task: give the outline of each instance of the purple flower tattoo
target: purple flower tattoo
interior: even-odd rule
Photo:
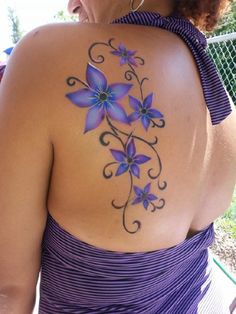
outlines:
[[[68,77],[66,81],[68,86],[75,87],[78,82],[81,86],[66,94],[66,98],[73,104],[81,108],[87,108],[84,133],[92,130],[98,128],[105,118],[108,128],[102,131],[98,139],[103,147],[122,148],[120,150],[114,149],[110,149],[112,156],[112,160],[105,165],[102,172],[105,179],[110,179],[115,176],[117,177],[126,173],[129,184],[129,188],[123,200],[118,202],[115,198],[111,200],[111,205],[114,209],[122,211],[122,223],[125,231],[131,234],[137,233],[141,228],[142,224],[140,220],[136,219],[130,224],[127,218],[127,211],[131,205],[140,204],[144,209],[154,213],[157,210],[163,209],[166,203],[164,198],[155,195],[151,193],[151,184],[154,183],[161,192],[167,188],[167,182],[159,179],[163,168],[159,153],[156,147],[158,140],[157,136],[152,140],[148,140],[144,137],[135,135],[135,128],[129,131],[123,130],[118,125],[114,125],[113,121],[124,123],[132,128],[132,122],[139,120],[146,131],[151,127],[164,128],[166,124],[162,113],[156,109],[152,107],[153,99],[153,93],[150,92],[146,99],[144,96],[143,86],[144,82],[149,81],[149,77],[140,77],[136,70],[140,67],[145,65],[145,60],[141,57],[137,55],[137,51],[130,50],[122,43],[118,46],[112,42],[116,39],[112,38],[105,42],[98,42],[92,43],[88,50],[89,62],[86,69],[86,79],[82,81],[79,77],[73,76]],[[118,61],[118,67],[125,65],[124,70],[124,83],[109,83],[105,75],[96,65],[104,63],[107,56],[96,50],[100,45],[103,49],[108,46],[108,52],[110,56]],[[145,145],[146,149],[150,149],[155,160],[155,167],[148,167],[140,169],[140,165],[144,164],[152,159],[148,156],[136,153],[136,145],[140,142]],[[149,178],[147,183],[143,189],[136,185],[135,180],[140,179],[144,169]],[[135,97],[131,96],[130,90],[134,85],[140,90],[140,96]],[[122,105],[122,101],[129,100],[130,112],[126,111]],[[112,144],[112,140],[117,142]]]
[[[126,113],[124,109],[117,101],[125,97],[133,85],[126,83],[117,83],[108,85],[107,80],[105,76],[99,69],[89,63],[87,66],[86,75],[87,85],[85,82],[84,85],[88,88],[81,89],[75,92],[67,94],[66,97],[73,103],[81,108],[86,107],[90,107],[87,114],[86,120],[86,124],[85,128],[84,133],[96,128],[100,125],[106,115],[107,115],[112,119],[126,124],[130,124],[129,120]]]
[[[125,148],[125,152],[118,150],[110,149],[111,152],[116,161],[120,162],[120,164],[117,170],[115,175],[118,176],[124,173],[130,169],[131,173],[138,178],[140,177],[140,170],[138,165],[145,163],[151,159],[150,157],[143,155],[136,155],[136,149],[133,138],[131,139],[129,143],[127,143]]]
[[[133,200],[132,205],[138,204],[139,203],[143,203],[144,208],[147,209],[150,203],[151,202],[158,199],[159,198],[154,195],[149,193],[150,191],[151,183],[148,183],[144,188],[143,190],[136,186],[134,186],[134,190],[136,195],[136,198]]]
[[[137,64],[134,58],[134,56],[136,53],[136,51],[127,50],[123,44],[120,44],[118,48],[118,50],[111,51],[112,54],[116,56],[120,57],[120,65],[129,64],[133,64],[131,65],[137,66]]]
[[[152,106],[153,97],[153,93],[151,93],[144,99],[143,103],[139,102],[141,101],[132,96],[129,96],[129,104],[131,108],[135,110],[132,114],[129,115],[129,119],[131,123],[132,122],[139,119],[141,120],[142,124],[146,131],[148,130],[151,120],[157,118],[163,118],[163,114],[159,111],[153,108],[151,108]]]

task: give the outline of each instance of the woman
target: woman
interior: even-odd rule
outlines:
[[[45,25],[31,32],[15,47],[3,79],[0,98],[0,174],[1,225],[0,250],[0,313],[31,313],[34,305],[36,283],[41,268],[40,299],[40,313],[229,313],[228,308],[221,301],[220,293],[213,279],[208,249],[214,238],[213,221],[227,209],[231,200],[236,178],[236,123],[235,110],[226,93],[205,50],[205,39],[189,20],[205,29],[213,28],[227,1],[160,1],[80,0],[79,11],[85,23]]]

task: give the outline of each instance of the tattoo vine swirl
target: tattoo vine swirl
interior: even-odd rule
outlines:
[[[149,80],[148,76],[141,78],[136,70],[137,66],[144,66],[145,62],[143,58],[135,55],[136,51],[127,50],[122,43],[117,49],[114,44],[114,37],[105,42],[95,42],[89,47],[88,54],[90,61],[95,64],[101,64],[105,62],[105,56],[102,54],[96,54],[95,51],[99,46],[104,46],[111,49],[110,53],[120,58],[120,65],[125,65],[129,68],[124,71],[124,78],[128,83],[119,83],[108,86],[107,80],[102,72],[94,66],[89,63],[87,67],[86,82],[75,76],[69,77],[66,82],[68,86],[72,87],[79,83],[86,88],[67,95],[72,102],[81,108],[90,107],[87,117],[85,133],[97,127],[105,119],[110,129],[100,133],[99,140],[102,146],[107,147],[111,145],[111,137],[121,146],[122,150],[110,149],[115,160],[106,164],[103,169],[103,177],[107,179],[127,173],[129,177],[129,190],[125,201],[119,205],[114,198],[111,202],[112,207],[122,211],[122,221],[125,231],[133,235],[141,229],[141,222],[137,219],[132,222],[132,226],[128,226],[127,219],[127,214],[128,206],[140,203],[143,203],[144,208],[151,211],[152,213],[165,207],[166,202],[164,198],[160,198],[150,192],[151,184],[153,180],[160,191],[164,191],[167,187],[167,182],[160,179],[163,168],[161,159],[157,149],[158,141],[157,135],[153,140],[148,140],[142,137],[135,135],[135,128],[128,133],[115,126],[110,119],[124,122],[129,120],[129,124],[139,119],[143,126],[147,132],[148,127],[161,129],[165,127],[166,123],[163,115],[157,110],[152,107],[153,92],[144,98],[143,84]],[[157,161],[156,166],[157,169],[151,168],[147,169],[147,176],[151,181],[142,189],[134,184],[134,177],[139,179],[140,173],[139,165],[148,162],[151,158],[145,155],[136,154],[135,142],[141,142],[145,144],[155,156]],[[121,93],[117,99],[124,97],[133,85],[132,83],[137,83],[139,88],[140,95],[140,99],[130,96],[130,105],[135,111],[128,117],[124,111],[116,101],[113,105],[116,93]],[[132,191],[135,191],[136,197],[132,198]],[[116,172],[113,170],[116,166]],[[98,84],[99,79],[102,81]]]

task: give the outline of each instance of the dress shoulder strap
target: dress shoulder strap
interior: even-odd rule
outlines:
[[[134,24],[147,26],[158,27],[172,32],[177,34],[184,40],[192,52],[198,68],[200,76],[205,99],[211,118],[212,124],[214,125],[218,124],[226,118],[232,111],[229,97],[214,63],[211,59],[206,50],[207,42],[206,38],[188,19],[174,15],[165,17],[155,12],[149,12],[139,11],[135,12],[131,12],[128,14],[116,19],[111,23]]]

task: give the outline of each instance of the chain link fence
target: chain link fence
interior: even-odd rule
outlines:
[[[215,63],[218,70],[224,82],[225,86],[229,93],[236,107],[236,32],[231,32],[233,33],[220,35],[214,37],[208,38],[208,51],[210,55]]]

